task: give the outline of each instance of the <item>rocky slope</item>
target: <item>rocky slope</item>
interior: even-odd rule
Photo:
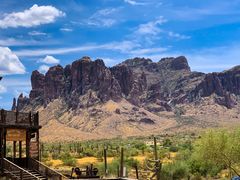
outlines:
[[[126,136],[186,130],[193,130],[213,126],[219,126],[225,123],[224,119],[220,118],[220,111],[224,111],[228,121],[237,122],[238,106],[240,91],[240,67],[235,67],[229,70],[223,72],[206,74],[198,72],[192,72],[185,57],[181,56],[176,58],[163,58],[158,62],[154,62],[150,59],[140,58],[129,59],[111,68],[106,67],[103,60],[98,59],[93,61],[88,57],[84,57],[65,67],[58,65],[50,68],[48,72],[44,75],[35,70],[31,77],[32,89],[28,98],[20,95],[18,99],[14,99],[12,110],[17,109],[21,111],[37,110],[40,111],[41,122],[44,126],[42,133],[47,141],[50,137],[61,138],[60,130],[54,134],[49,132],[49,128],[60,127],[65,130],[64,132],[70,131],[81,139],[98,138],[104,138],[118,136]],[[203,115],[198,113],[197,109],[204,109],[204,111],[214,115],[210,118],[203,118]],[[205,105],[210,109],[205,109]]]

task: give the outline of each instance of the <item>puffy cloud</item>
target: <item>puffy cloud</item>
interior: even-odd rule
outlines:
[[[49,69],[50,67],[46,65],[41,65],[38,70],[38,71],[42,73],[46,73]]]
[[[61,61],[60,60],[55,58],[55,57],[47,55],[47,56],[43,59],[39,61],[47,64],[57,64]]]
[[[24,66],[19,59],[16,54],[15,54],[7,47],[0,47],[0,74],[24,74],[25,72],[25,68]]]
[[[55,21],[57,17],[65,16],[65,13],[52,6],[39,6],[36,4],[29,9],[27,9],[22,12],[15,12],[8,14],[5,15],[3,19],[0,19],[0,28],[5,28],[14,27],[12,28],[21,27],[29,27],[38,26],[38,25],[51,23]]]

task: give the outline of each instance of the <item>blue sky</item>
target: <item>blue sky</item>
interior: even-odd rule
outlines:
[[[41,0],[0,0],[0,75],[5,77],[0,83],[0,108],[10,109],[12,102],[12,98],[17,96],[22,92],[27,96],[31,88],[30,77],[32,71],[37,69],[44,73],[51,66],[58,64],[65,65],[86,55],[93,59],[100,58],[104,59],[107,66],[112,66],[126,59],[134,57],[143,57],[150,58],[157,61],[163,57],[185,55],[188,59],[192,70],[206,72],[221,71],[240,64],[240,0],[205,0],[201,1],[195,0],[63,0],[59,1]]]

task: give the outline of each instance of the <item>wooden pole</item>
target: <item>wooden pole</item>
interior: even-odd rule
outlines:
[[[1,130],[0,133],[0,152],[1,150],[0,155],[0,159],[1,157],[0,162],[0,169],[1,167],[0,171],[2,171],[0,173],[3,174],[4,173],[3,162],[3,128],[0,129]]]
[[[121,151],[120,164],[120,177],[123,177],[123,172],[124,174],[123,170],[124,172],[124,150],[122,146]]]
[[[156,173],[157,177],[157,180],[160,180],[160,163],[158,162],[159,158],[158,160],[157,146],[156,137],[154,137],[154,153],[156,164],[155,164],[157,172],[156,171],[157,175]]]
[[[27,130],[26,135],[26,160],[27,158],[26,165],[27,169],[28,167],[29,163],[28,165],[28,160],[30,156],[30,134],[29,130]]]
[[[105,164],[104,168],[105,166],[105,170],[104,173],[105,171],[105,176],[109,175],[108,174],[107,163],[107,149],[105,146],[104,151],[104,166]]]
[[[15,160],[16,156],[16,141],[13,141],[13,157]]]
[[[37,159],[39,162],[40,158],[40,149],[39,136],[39,130],[37,130],[36,136],[38,137],[36,137],[38,149],[38,155]]]
[[[30,111],[28,116],[30,116],[28,118],[30,126],[32,126],[32,115]]]
[[[22,158],[22,141],[19,141],[19,158]]]
[[[7,150],[6,145],[6,134],[7,132],[5,128],[3,128],[3,141],[4,139],[3,144],[3,155],[5,159],[7,154],[6,148]]]
[[[16,123],[18,123],[18,115],[19,113],[17,109],[16,114]]]
[[[136,179],[139,179],[138,166],[136,164],[135,168],[136,172]]]

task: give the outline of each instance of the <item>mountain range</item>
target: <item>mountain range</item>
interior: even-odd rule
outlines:
[[[153,62],[151,59],[143,58],[138,58],[128,59],[117,65],[112,67],[107,67],[102,59],[92,60],[88,57],[83,57],[64,67],[60,65],[54,66],[49,69],[45,75],[37,71],[33,71],[31,77],[32,88],[29,97],[25,97],[21,94],[17,99],[13,98],[13,103],[12,110],[25,111],[40,111],[40,121],[43,126],[41,132],[41,136],[44,141],[69,140],[76,140],[134,136],[141,136],[153,134],[185,132],[194,132],[203,129],[213,127],[232,127],[239,124],[240,112],[240,65],[233,68],[222,72],[206,73],[192,71],[185,56],[163,58],[157,62]]]

